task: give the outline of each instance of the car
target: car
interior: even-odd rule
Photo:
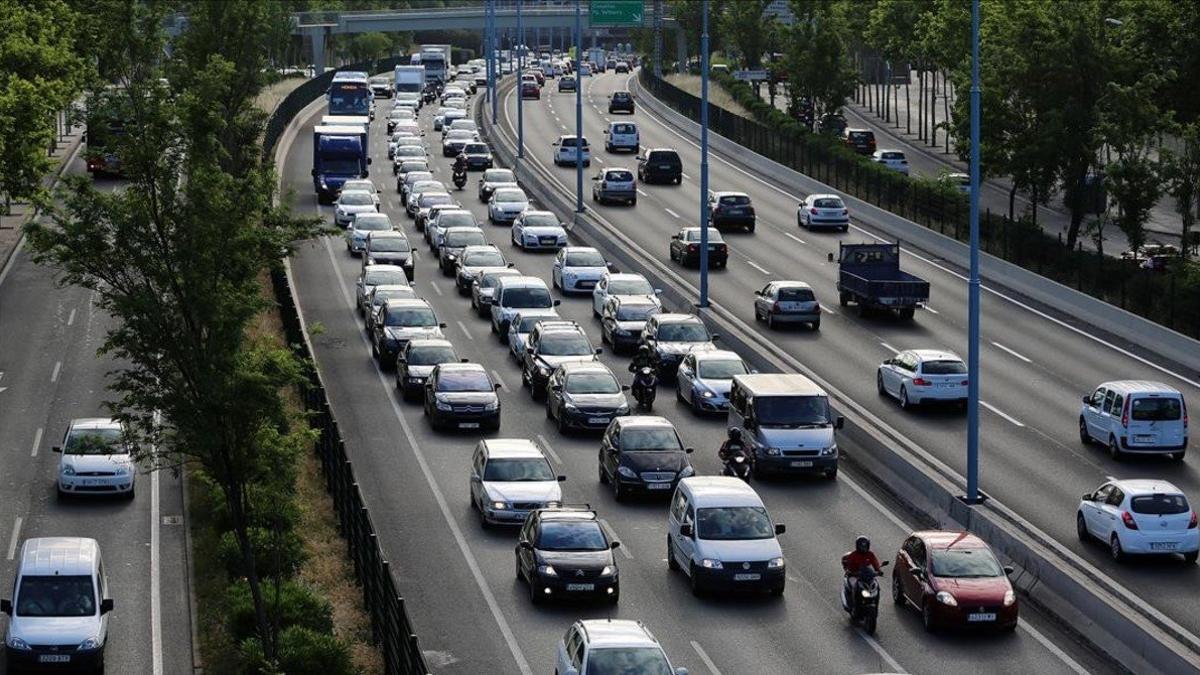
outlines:
[[[530,207],[529,200],[523,189],[517,187],[500,187],[494,190],[488,202],[488,221],[493,224],[511,223],[517,216]]]
[[[755,293],[754,302],[755,319],[764,321],[769,328],[774,328],[776,324],[799,323],[806,324],[813,331],[819,330],[820,326],[822,309],[810,285],[801,281],[782,280],[771,282]]]
[[[1093,392],[1084,395],[1079,415],[1079,430],[1081,442],[1086,445],[1096,442],[1106,446],[1112,458],[1118,460],[1134,454],[1164,454],[1176,461],[1182,461],[1186,455],[1189,423],[1185,399],[1179,390],[1163,383],[1138,380],[1123,380],[1102,383]]]
[[[461,205],[447,192],[441,192],[430,190],[420,192],[415,199],[409,200],[414,208],[414,225],[419,232],[424,230],[433,207],[438,206],[449,206],[461,209]]]
[[[394,159],[395,150],[402,142],[407,145],[415,144],[423,146],[423,142],[420,137],[407,131],[401,132],[393,132],[388,141],[388,159]],[[392,115],[408,115],[410,120],[414,114],[410,109],[404,109],[401,111],[394,111]]]
[[[939,181],[952,187],[956,190],[964,194],[969,194],[971,189],[971,179],[969,173],[955,172],[951,172],[940,175],[938,179]],[[1122,257],[1125,257],[1123,252]]]
[[[486,268],[477,274],[471,285],[471,301],[472,307],[480,317],[487,317],[490,313],[490,307],[495,287],[499,279],[503,277],[520,276],[522,272],[510,267],[505,268]]]
[[[584,166],[589,167],[591,163],[590,158],[589,144],[585,136],[577,148],[577,137],[573,135],[563,135],[553,142],[554,149],[553,162],[555,166],[575,166],[581,159]]]
[[[632,296],[647,297],[653,302],[661,307],[661,302],[658,297],[662,291],[654,288],[643,275],[635,273],[619,273],[610,271],[602,275],[592,292],[592,312],[594,317],[600,317],[601,310],[609,298],[616,296]]]
[[[392,164],[393,175],[399,175],[400,171],[400,167],[404,162],[412,160],[427,160],[428,154],[423,147],[414,145],[397,146],[393,151]]]
[[[386,130],[389,135],[392,135],[401,122],[414,120],[415,116],[411,108],[400,107],[402,108],[394,108],[389,113],[386,123]]]
[[[552,285],[564,293],[591,293],[598,282],[613,266],[595,248],[580,246],[567,246],[560,249],[555,258],[551,271]]]
[[[533,510],[525,520],[515,548],[516,576],[527,583],[532,605],[537,605],[546,600],[585,598],[602,599],[612,606],[619,602],[619,570],[612,551],[620,546],[618,541],[610,539],[597,514],[589,505],[565,507],[557,506]]]
[[[468,95],[467,90],[463,85],[453,83],[449,83],[444,87],[439,100],[444,104],[449,100],[456,99],[466,99]]]
[[[61,498],[78,495],[116,495],[129,499],[134,498],[137,468],[134,462],[132,448],[126,440],[124,430],[120,422],[107,418],[81,418],[70,421],[61,445],[53,447],[53,451],[61,455],[56,483],[57,495]]]
[[[590,64],[586,63],[579,64],[578,75],[581,77],[592,76],[592,69]]]
[[[470,245],[463,248],[459,254],[454,270],[456,287],[460,295],[466,296],[470,294],[473,281],[480,270],[487,268],[506,268],[509,264],[496,246],[488,244],[489,245]]]
[[[905,154],[901,151],[893,149],[876,150],[872,155],[872,161],[881,164],[894,171],[906,176],[909,175],[909,164]]]
[[[630,387],[621,384],[607,366],[598,362],[563,363],[552,372],[546,387],[546,416],[555,422],[561,434],[573,429],[590,430],[604,430],[614,417],[630,414],[630,407],[624,393]]]
[[[635,111],[635,106],[633,96],[629,91],[616,91],[611,96],[608,105],[608,113],[612,114],[619,111],[633,114]]]
[[[744,444],[750,455],[754,476],[775,475],[820,474],[829,479],[835,479],[838,473],[839,452],[835,432],[844,427],[844,417],[833,415],[827,392],[803,374],[760,374],[751,372],[734,376],[730,391],[726,425],[741,432]]]
[[[729,397],[734,376],[755,372],[734,352],[722,350],[693,352],[685,356],[681,362],[677,371],[677,398],[691,406],[693,412],[697,414],[714,413],[725,414],[729,405]]]
[[[606,429],[598,452],[599,482],[610,486],[617,501],[622,501],[628,494],[636,493],[669,495],[681,479],[694,475],[694,470],[687,457],[693,450],[684,446],[671,422],[664,417],[649,415],[629,415],[615,417]]]
[[[841,137],[848,126],[846,118],[839,112],[825,113],[818,122],[818,132],[825,134],[829,134]]]
[[[114,601],[110,594],[112,587],[106,573],[98,543],[95,539],[78,537],[39,537],[25,540],[21,547],[12,586],[13,598],[0,600],[0,611],[9,616],[5,634],[5,649],[8,672],[29,669],[62,671],[67,669],[103,673],[110,615],[114,608]]]
[[[524,100],[540,100],[540,94],[541,88],[536,81],[522,80],[520,88],[520,97]]]
[[[1082,496],[1076,515],[1077,534],[1082,542],[1097,540],[1107,545],[1114,560],[1120,562],[1132,555],[1166,555],[1181,554],[1186,563],[1195,564],[1200,554],[1200,530],[1197,526],[1197,514],[1181,490],[1167,481],[1148,479],[1126,480],[1110,479],[1097,489]]]
[[[602,342],[612,346],[614,353],[629,352],[636,347],[647,320],[652,316],[661,313],[662,309],[656,296],[613,295],[608,298],[600,313]]]
[[[522,385],[529,387],[533,400],[540,400],[546,395],[546,383],[556,368],[567,363],[594,362],[602,350],[593,347],[585,331],[573,321],[551,320],[541,320],[536,323],[526,340],[525,351],[520,360],[522,365]]]
[[[443,130],[446,125],[454,120],[468,117],[465,109],[454,106],[442,105],[434,115],[433,122],[433,130],[438,131]]]
[[[378,212],[378,207],[375,200],[376,195],[373,191],[369,192],[364,190],[353,190],[349,191],[343,190],[334,203],[334,220],[336,226],[344,228],[348,226],[356,214],[366,212]]]
[[[486,236],[479,227],[454,227],[445,229],[441,236],[441,243],[438,249],[438,257],[439,267],[444,276],[453,276],[459,257],[467,246],[488,246]]]
[[[876,140],[873,131],[867,129],[851,128],[847,127],[842,132],[842,138],[843,142],[857,153],[861,155],[872,155],[876,150]]]
[[[555,672],[559,675],[591,675],[597,673],[618,673],[622,672],[653,673],[657,675],[687,675],[687,668],[674,668],[660,643],[640,621],[605,619],[577,620],[567,631],[556,647]]]
[[[755,232],[756,216],[755,211],[750,198],[746,193],[730,191],[710,191],[708,199],[711,225],[716,228],[729,227],[741,227],[751,233]]]
[[[406,204],[409,189],[418,182],[436,182],[432,173],[428,170],[414,169],[409,171],[397,180],[397,191],[400,195],[400,202]]]
[[[347,251],[354,255],[360,255],[364,249],[368,235],[373,232],[392,232],[395,228],[386,214],[375,212],[363,212],[355,215],[345,233]]]
[[[436,366],[445,363],[458,363],[462,361],[450,341],[443,338],[416,338],[408,341],[404,349],[398,353],[396,360],[395,379],[396,388],[401,392],[403,398],[410,401],[420,398],[424,390],[424,385]]]
[[[684,356],[692,351],[704,351],[717,349],[714,343],[718,336],[711,334],[698,316],[689,314],[673,313],[658,313],[648,319],[638,342],[649,347],[657,362],[660,379],[673,379]]]
[[[408,173],[416,171],[421,172],[429,172],[429,178],[432,178],[432,174],[429,170],[429,164],[427,159],[405,158],[402,162],[394,165],[396,172],[398,189],[401,184]]]
[[[811,194],[798,204],[797,211],[797,225],[811,230],[820,227],[826,227],[848,231],[849,223],[848,209],[840,197],[832,194]]]
[[[392,98],[394,91],[394,82],[391,76],[387,75],[382,75],[370,79],[369,84],[372,94],[377,98]]]
[[[574,76],[563,76],[558,81],[558,92],[576,92],[578,83]]]
[[[389,120],[389,129],[388,133],[394,136],[398,134],[402,136],[421,137],[424,133],[420,128],[418,122],[413,118],[401,118]]]
[[[415,289],[407,285],[380,285],[372,288],[368,296],[364,315],[364,330],[369,337],[372,333],[374,320],[380,307],[389,299],[417,299]]]
[[[880,395],[895,397],[903,408],[939,402],[952,402],[965,409],[968,386],[967,368],[962,359],[952,352],[933,349],[913,349],[902,351],[882,363],[877,370],[877,390]]]
[[[510,238],[511,244],[525,250],[551,249],[556,251],[566,246],[568,242],[568,236],[565,229],[554,212],[526,209],[515,218],[511,227]]]
[[[405,271],[402,267],[391,265],[372,265],[363,268],[355,281],[356,307],[360,314],[364,314],[370,292],[377,286],[384,285],[409,285],[409,280]]]
[[[698,596],[708,591],[749,592],[768,592],[776,597],[782,595],[786,585],[786,563],[777,537],[786,531],[785,525],[773,523],[761,498],[747,482],[733,476],[692,476],[681,479],[671,499],[667,522],[667,562],[669,570],[682,570],[688,576],[693,594]]]
[[[637,160],[637,173],[639,180],[646,184],[659,183],[671,183],[680,184],[682,180],[682,162],[677,152],[669,148],[652,148],[642,151]]]
[[[372,323],[372,356],[376,358],[384,369],[393,366],[397,356],[406,346],[410,340],[421,338],[444,338],[442,330],[447,324],[439,322],[433,308],[426,301],[419,299],[389,299],[376,312],[376,316]]]
[[[592,186],[592,200],[602,204],[614,201],[623,201],[632,206],[636,205],[638,196],[636,180],[633,173],[625,168],[603,168],[593,179]]]
[[[508,346],[509,354],[518,365],[523,365],[529,335],[533,332],[534,327],[541,321],[562,320],[556,310],[552,308],[530,309],[521,310],[512,317],[506,340]]]
[[[536,68],[531,68],[524,73],[527,75],[532,75],[538,86],[541,87],[545,85],[545,78],[544,74],[540,69]]]
[[[505,343],[510,324],[515,315],[523,310],[534,309],[548,309],[559,305],[560,301],[553,299],[544,281],[540,277],[526,276],[499,279],[494,292],[490,313],[491,332],[496,335],[501,343]]]
[[[1014,631],[1018,623],[1019,606],[1016,594],[1008,578],[1013,568],[1002,566],[987,544],[977,536],[964,531],[916,531],[907,537],[896,555],[892,575],[892,596],[897,605],[912,606],[920,612],[926,630],[931,631],[952,625],[997,627]]]
[[[684,227],[672,236],[669,248],[670,259],[686,267],[700,264],[701,242],[702,229],[698,227]],[[724,268],[728,262],[728,247],[720,232],[714,228],[709,228],[708,235],[708,263],[710,267]]]
[[[442,132],[443,140],[447,137],[451,131],[461,130],[470,131],[477,134],[480,132],[477,124],[474,120],[467,118],[463,118],[450,121],[443,127]]]
[[[442,153],[443,157],[454,157],[463,152],[464,147],[469,143],[476,143],[480,141],[478,133],[464,129],[450,131],[445,137],[442,144]]]
[[[497,186],[504,185],[507,187],[517,187],[517,181],[514,173],[511,169],[495,168],[487,168],[483,173],[480,178],[478,186],[478,195],[479,201],[485,203],[489,200],[492,193]]]
[[[460,207],[446,205],[432,207],[423,231],[432,253],[437,254],[443,242],[445,232],[452,227],[468,227],[478,229],[478,222],[473,213]]]
[[[342,191],[364,191],[372,193],[377,207],[380,203],[380,199],[379,195],[380,191],[370,179],[352,179],[344,182],[342,187]]]
[[[415,219],[419,210],[418,200],[421,194],[426,192],[449,195],[449,192],[444,184],[436,180],[423,180],[413,182],[407,187],[405,202],[405,210],[407,215],[411,218]]]
[[[482,528],[496,524],[507,525],[524,525],[529,516],[541,509],[560,507],[562,503],[562,494],[559,483],[566,480],[565,476],[555,474],[543,453],[532,440],[512,438],[480,440],[472,454],[469,487],[470,506],[478,514]]]
[[[446,428],[499,430],[501,422],[501,403],[495,391],[502,385],[493,382],[487,370],[482,365],[473,363],[446,363],[435,366],[425,385],[423,412],[435,430]]]
[[[406,275],[411,283],[414,275],[414,255],[413,250],[406,235],[398,231],[390,230],[369,233],[365,242],[362,257],[362,264],[364,268],[369,265],[379,265],[383,264],[401,266],[404,270]]]

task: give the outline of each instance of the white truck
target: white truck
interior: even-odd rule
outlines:
[[[419,59],[413,63],[420,63],[425,69],[425,76],[427,81],[438,80],[442,82],[447,82],[449,78],[449,70],[451,63],[452,49],[450,44],[422,44],[419,53],[413,57]]]
[[[412,93],[421,94],[424,88],[426,79],[426,69],[425,65],[397,65],[394,70],[395,86],[395,94]]]

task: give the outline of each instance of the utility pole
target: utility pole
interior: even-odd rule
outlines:
[[[967,441],[967,493],[964,500],[969,504],[980,503],[978,482],[979,462],[980,320],[979,232],[980,147],[980,101],[979,56],[980,0],[972,0],[971,48],[972,52],[970,103],[970,201],[969,216],[970,238],[970,265],[968,287],[968,332],[968,418]]]
[[[663,15],[664,5],[663,0],[654,0],[653,8],[654,16],[653,31],[654,29],[653,46],[653,72],[656,78],[662,78],[662,39]]]
[[[708,269],[709,265],[708,244],[708,229],[710,218],[708,199],[708,124],[709,50],[709,34],[708,30],[709,0],[702,0],[702,30],[700,42],[701,58],[701,155],[699,200],[700,198],[700,225],[701,231],[700,254],[700,291],[699,308],[709,307],[708,290]]]
[[[497,94],[500,69],[497,56],[498,49],[496,11],[496,0],[490,0],[489,7],[491,34],[491,39],[489,45],[488,62],[490,66],[488,76],[488,83],[490,94],[492,125],[497,124],[498,100]]]
[[[582,123],[582,83],[577,76],[576,89],[576,179],[577,192],[576,197],[576,213],[584,212],[583,201],[583,141],[584,137]],[[582,0],[575,0],[575,42],[577,55],[582,53]]]
[[[518,102],[517,109],[518,135],[518,143],[517,154],[518,160],[524,159],[523,126],[523,110],[522,79],[524,68],[524,58],[526,47],[522,10],[524,0],[517,0],[517,22],[518,44],[517,66],[515,72],[517,83]]]

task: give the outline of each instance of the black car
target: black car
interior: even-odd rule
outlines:
[[[528,582],[531,602],[536,605],[547,599],[584,597],[603,599],[614,606],[619,600],[619,572],[612,550],[619,546],[619,542],[610,540],[596,513],[588,507],[560,507],[535,510],[528,516],[520,532],[515,551],[517,577]]]
[[[675,429],[668,419],[658,416],[639,416],[619,416],[612,421],[604,434],[598,456],[600,482],[612,486],[614,497],[619,501],[632,491],[669,496],[679,480],[695,474],[687,456],[693,449],[684,447]]]
[[[842,133],[843,141],[857,153],[863,155],[872,155],[876,150],[876,140],[873,131],[866,129],[845,128]]]
[[[538,322],[528,337],[522,363],[522,384],[529,387],[534,400],[540,400],[546,393],[547,383],[555,369],[564,364],[579,362],[594,362],[602,350],[593,348],[585,331],[572,321]]]
[[[649,297],[632,297],[610,296],[601,309],[600,317],[601,325],[601,339],[612,346],[614,354],[632,350],[637,346],[647,320],[652,316],[661,313],[661,306]]]
[[[511,268],[484,271],[472,282],[471,293],[472,308],[476,311],[478,315],[485,318],[490,317],[490,309],[497,280],[505,276],[521,276],[521,271]]]
[[[685,227],[672,236],[669,253],[671,261],[676,261],[685,267],[700,264],[701,228],[697,227]],[[728,248],[719,231],[711,227],[708,232],[708,263],[710,267],[724,268],[727,264],[728,258]]]
[[[627,91],[618,91],[613,93],[610,99],[607,111],[611,114],[618,111],[631,113],[632,115],[635,111],[635,106],[632,94]]]
[[[424,413],[435,430],[446,428],[499,430],[501,407],[496,391],[501,385],[493,382],[486,369],[481,364],[467,363],[446,363],[435,367],[425,385],[424,402]]]
[[[439,267],[445,276],[450,276],[454,274],[458,259],[464,249],[468,246],[481,246],[489,244],[486,237],[481,229],[476,227],[451,227],[446,230],[442,238],[442,243],[439,249]]]
[[[476,245],[464,248],[459,255],[455,268],[455,285],[460,295],[465,296],[470,294],[473,281],[478,273],[483,269],[490,268],[506,268],[509,264],[497,248],[491,245],[480,246]]]
[[[671,183],[680,184],[682,180],[682,163],[678,154],[675,150],[667,148],[646,149],[637,159],[637,173],[639,180],[645,183]]]
[[[641,343],[649,347],[658,365],[660,380],[671,381],[675,379],[678,367],[684,356],[692,351],[711,350],[717,349],[713,343],[719,337],[710,333],[700,318],[696,315],[675,313],[661,313],[650,317],[647,321],[641,337]]]
[[[740,227],[751,233],[755,232],[756,220],[756,214],[750,198],[747,194],[741,192],[723,191],[715,191],[710,193],[708,200],[711,225],[716,228],[733,227]]]
[[[414,276],[414,260],[412,248],[408,239],[402,233],[394,231],[369,232],[364,247],[362,257],[363,265],[387,264],[399,266],[403,269],[407,278],[411,282]]]
[[[468,170],[483,170],[493,168],[493,157],[488,145],[485,143],[467,143],[463,148],[463,153],[465,157]]]
[[[440,338],[415,339],[408,342],[405,348],[397,357],[395,379],[396,387],[407,401],[419,398],[423,391],[426,382],[432,373],[434,367],[446,363],[459,363],[460,359],[450,341]]]
[[[621,385],[606,365],[598,363],[565,363],[553,372],[547,384],[547,416],[556,421],[559,432],[564,433],[571,429],[589,429],[602,430],[616,417],[629,414],[630,409],[624,393],[630,387]]]
[[[396,361],[396,356],[403,351],[410,340],[424,338],[440,338],[444,337],[441,329],[446,327],[446,323],[439,323],[432,308],[425,300],[396,298],[387,300],[377,311],[372,323],[372,353],[384,368],[392,367]]]
[[[497,184],[510,184],[515,186],[517,182],[515,175],[511,169],[505,169],[489,168],[484,171],[480,179],[478,187],[478,197],[480,202],[484,203],[488,202]]]

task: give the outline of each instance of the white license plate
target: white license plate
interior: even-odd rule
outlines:
[[[660,165],[657,167],[661,170],[670,170],[671,166],[672,165]]]
[[[1177,542],[1151,542],[1150,545],[1151,550],[1157,550],[1164,551],[1175,550],[1177,547]]]
[[[808,468],[813,466],[813,461],[791,461],[790,466],[798,468]]]
[[[582,281],[578,282],[579,287],[584,288],[590,288],[595,287],[596,281],[593,280],[589,281]]]
[[[756,581],[761,579],[761,574],[757,573],[740,573],[734,575],[734,581]]]
[[[609,420],[605,417],[592,417],[588,419],[588,423],[593,424],[600,424],[607,423]]]
[[[1157,437],[1153,435],[1135,435],[1134,438],[1135,442],[1139,442],[1146,443],[1153,442],[1157,441]]]
[[[100,485],[102,481],[95,479],[84,479],[81,484],[88,486]]]
[[[671,483],[649,483],[647,487],[652,490],[665,490],[671,487]]]
[[[471,429],[477,428],[480,426],[478,422],[464,422],[459,424],[460,428]]]
[[[744,213],[743,209],[739,208],[732,208],[727,212],[731,215],[741,215]]]
[[[575,584],[567,584],[567,591],[595,591],[595,584],[591,583],[577,583]]]
[[[71,659],[71,656],[66,654],[48,654],[44,655],[40,655],[38,659],[40,663],[69,663]]]
[[[972,613],[968,615],[968,622],[980,622],[995,621],[997,617],[996,613]]]

